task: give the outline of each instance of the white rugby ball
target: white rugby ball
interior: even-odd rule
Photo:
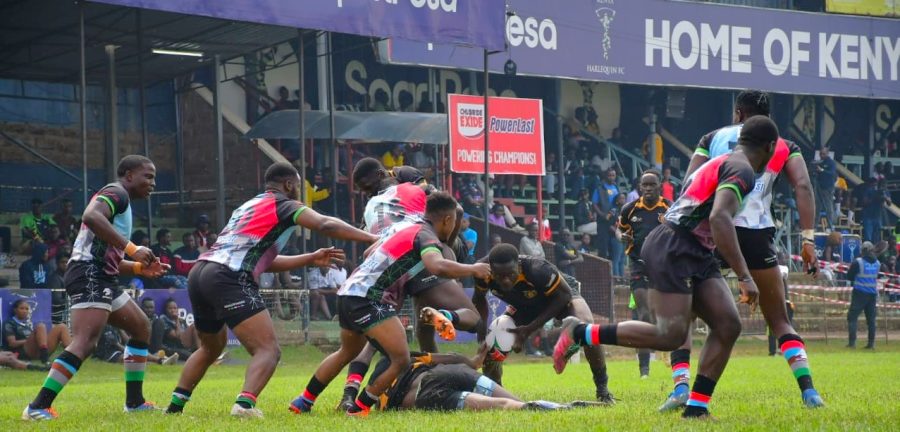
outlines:
[[[486,342],[488,346],[504,354],[509,353],[512,349],[514,343],[517,335],[507,330],[513,329],[517,327],[512,317],[504,313],[493,320],[489,327]]]

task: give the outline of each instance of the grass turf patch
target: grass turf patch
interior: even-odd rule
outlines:
[[[609,361],[610,389],[620,401],[614,407],[581,409],[564,412],[485,412],[475,413],[375,412],[366,419],[348,419],[333,410],[343,390],[343,374],[320,396],[312,415],[298,416],[288,413],[287,405],[303,388],[324,354],[311,347],[285,347],[282,363],[258,401],[267,418],[257,421],[238,421],[227,416],[242,383],[247,357],[241,349],[234,352],[235,364],[212,367],[181,416],[166,416],[161,413],[123,414],[124,391],[122,366],[89,360],[53,405],[62,415],[57,421],[33,427],[42,429],[89,430],[179,430],[359,430],[361,420],[370,430],[418,430],[435,427],[442,431],[467,431],[491,428],[515,431],[582,430],[896,430],[900,421],[900,392],[896,384],[900,379],[900,344],[880,345],[876,351],[843,349],[836,344],[811,343],[808,348],[814,381],[829,406],[816,411],[804,409],[796,383],[784,358],[766,356],[763,342],[742,339],[709,405],[716,420],[706,422],[682,421],[677,414],[660,414],[655,411],[671,389],[670,367],[659,361],[653,361],[649,379],[639,380],[636,359]],[[587,362],[571,365],[562,376],[555,375],[549,360],[533,361],[514,354],[505,366],[504,386],[524,400],[542,399],[562,402],[593,399],[594,388]],[[5,370],[0,370],[0,430],[21,430],[26,424],[18,419],[24,406],[35,396],[46,374]],[[145,396],[165,408],[179,375],[181,367],[149,365],[145,387]],[[692,357],[692,376],[696,375],[699,346]],[[475,346],[457,346],[458,351],[471,352]]]

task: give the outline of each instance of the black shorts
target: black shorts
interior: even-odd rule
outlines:
[[[397,312],[393,305],[376,302],[363,297],[351,296],[339,296],[337,300],[337,307],[339,318],[339,323],[341,328],[363,334],[378,324],[390,318],[397,316]]]
[[[427,269],[423,269],[406,282],[404,287],[406,294],[413,298],[430,289],[441,285],[449,281],[453,281],[453,279],[448,279],[431,274]],[[455,253],[450,248],[443,244],[440,244],[443,257],[448,260],[457,261]]]
[[[775,232],[775,228],[755,229],[751,229],[739,227],[735,227],[741,251],[747,266],[749,270],[764,270],[778,266],[777,257],[777,253],[774,240]],[[727,262],[717,253],[716,255],[720,261],[721,268],[730,268]]]
[[[531,323],[542,313],[544,309],[540,307],[535,307],[517,308],[508,304],[505,314],[513,318],[514,323],[518,326],[523,326]],[[556,316],[550,318],[561,320],[571,315],[572,315],[571,301],[584,298],[577,294],[573,293],[570,303]],[[545,323],[539,323],[542,325]]]
[[[655,228],[647,237],[643,245],[641,253],[649,279],[652,283],[651,288],[666,293],[693,294],[693,286],[707,279],[722,278],[719,268],[719,262],[711,251],[701,245],[694,235],[682,228],[664,224]]]
[[[130,296],[119,287],[117,277],[105,273],[102,267],[92,262],[76,261],[69,264],[64,277],[65,288],[71,303],[71,309],[102,309],[112,312],[116,311],[127,304],[131,300]]]
[[[646,265],[642,259],[636,259],[632,257],[630,267],[630,287],[632,291],[639,289],[645,289],[649,287],[649,281],[646,268]]]
[[[223,264],[207,261],[199,261],[191,270],[188,277],[188,292],[194,315],[195,328],[205,333],[218,333],[225,324],[232,329],[245,320],[266,309],[264,301],[260,295],[258,285],[250,272],[235,272]]]
[[[448,411],[463,409],[465,399],[471,392],[488,396],[492,396],[497,384],[489,378],[462,364],[452,364],[450,365],[438,365],[423,374],[416,394],[415,405],[416,409]]]

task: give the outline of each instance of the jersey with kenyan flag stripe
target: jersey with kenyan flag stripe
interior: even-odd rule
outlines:
[[[413,183],[401,183],[389,187],[369,199],[364,210],[364,219],[367,231],[373,234],[380,235],[390,234],[387,229],[400,222],[417,222],[421,221],[426,209],[426,195],[421,187]]]
[[[716,192],[722,189],[732,189],[743,206],[743,200],[751,191],[755,182],[755,172],[747,161],[732,153],[714,158],[704,164],[688,177],[681,195],[665,214],[665,219],[669,222],[691,231],[701,244],[711,250],[714,246],[709,220]]]
[[[251,272],[255,278],[266,270],[287,242],[295,227],[297,218],[307,208],[298,201],[289,198],[283,192],[269,190],[247,201],[233,212],[226,226],[219,235],[216,243],[200,256],[199,260],[220,263],[235,271]]]
[[[118,275],[118,263],[124,259],[124,250],[110,245],[96,235],[86,224],[82,223],[73,247],[70,262],[88,262],[103,270],[107,275],[112,276]],[[132,215],[129,195],[127,191],[119,182],[106,185],[93,196],[92,200],[101,202],[107,205],[110,209],[111,216],[109,220],[116,232],[127,239],[131,237],[132,225]]]
[[[774,219],[771,214],[772,193],[775,181],[786,165],[789,159],[802,156],[801,150],[794,142],[779,138],[776,143],[774,154],[767,165],[764,173],[758,177],[752,190],[745,199],[743,208],[739,211],[734,220],[735,225],[743,228],[754,229],[764,229],[774,227]],[[694,152],[712,158],[731,153],[737,143],[742,124],[722,128],[705,135]]]
[[[429,253],[441,254],[440,241],[431,224],[426,221],[415,223],[399,223],[395,231],[383,240],[376,250],[352,273],[338,291],[338,296],[348,296],[363,297],[376,302],[391,305],[398,309],[402,306],[405,295],[405,283],[424,269],[423,256]]]

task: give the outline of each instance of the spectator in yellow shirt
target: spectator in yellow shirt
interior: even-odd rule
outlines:
[[[403,156],[404,144],[397,144],[389,151],[384,153],[382,157],[382,163],[385,169],[389,170],[395,167],[404,165],[404,154]]]

